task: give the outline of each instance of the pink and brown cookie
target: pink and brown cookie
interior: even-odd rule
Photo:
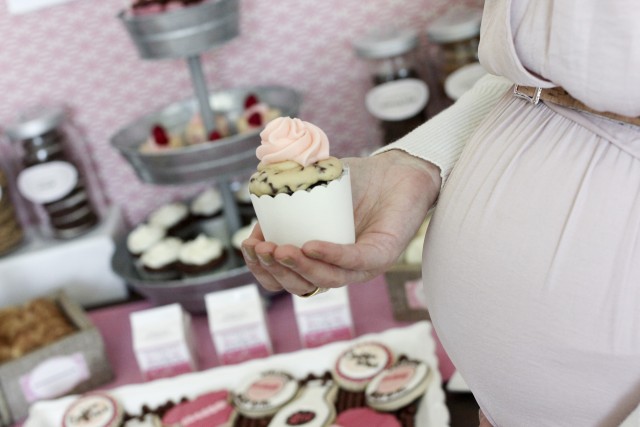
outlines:
[[[232,427],[236,412],[230,402],[230,393],[224,389],[204,394],[191,401],[183,402],[174,406],[166,412],[162,418],[162,423],[169,426],[192,427]]]
[[[80,397],[69,406],[63,416],[62,427],[118,427],[122,422],[124,414],[121,406],[114,398],[107,394],[101,393],[91,393]]]
[[[260,418],[274,415],[277,411],[296,397],[299,389],[299,382],[289,374],[283,371],[271,370],[272,371],[261,372],[258,376],[250,378],[241,385],[233,396],[233,402],[239,413],[250,418]]]
[[[430,377],[431,371],[428,365],[422,361],[405,358],[401,358],[394,365],[380,373],[370,382],[365,391],[366,405],[380,411],[390,412],[399,410],[420,398],[426,391]]]
[[[337,387],[334,381],[330,378],[330,374],[319,378],[311,377],[303,381],[303,387],[298,397],[286,405],[275,414],[268,426],[273,427],[297,426],[304,427],[329,427],[334,420],[337,413],[334,406],[337,393]]]
[[[360,427],[364,426],[371,427],[402,427],[402,424],[391,414],[379,412],[367,407],[361,407],[357,408],[353,408],[341,413],[336,419],[334,423],[331,427]]]

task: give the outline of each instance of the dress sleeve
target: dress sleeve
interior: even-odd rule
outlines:
[[[451,106],[395,142],[375,151],[374,155],[393,149],[400,149],[412,155],[428,161],[439,167],[443,185],[458,159],[466,143],[479,125],[501,97],[511,88],[512,83],[505,78],[492,75],[487,75],[482,78],[468,91],[463,95]]]

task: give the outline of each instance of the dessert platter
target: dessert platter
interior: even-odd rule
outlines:
[[[127,246],[127,235],[118,241],[112,260],[112,269],[139,292],[158,305],[177,301],[191,312],[205,312],[204,297],[207,293],[250,283],[253,279],[241,256],[231,247],[231,240],[235,233],[248,225],[243,218],[232,188],[235,178],[256,165],[255,150],[260,143],[259,134],[266,123],[276,117],[297,115],[302,97],[296,90],[281,86],[262,86],[240,87],[208,91],[199,54],[214,48],[219,48],[239,35],[239,0],[134,0],[132,4],[117,15],[143,60],[183,59],[187,62],[195,97],[178,101],[136,119],[113,134],[110,142],[130,164],[141,181],[161,185],[177,185],[215,182],[222,200],[222,216],[214,221],[197,221],[186,235],[166,235],[171,238],[153,258],[164,257],[168,251],[175,255],[186,241],[200,253],[203,247],[210,251],[215,244],[222,247],[225,257],[205,274],[149,275],[149,269],[140,269],[140,261]]]
[[[147,218],[117,240],[114,254],[111,261],[112,269],[136,290],[157,305],[178,302],[187,310],[193,313],[202,313],[206,311],[204,296],[211,292],[247,284],[254,280],[241,256],[239,245],[247,236],[255,223],[251,221],[254,215],[247,215],[242,218],[242,227],[231,234],[222,213],[223,203],[219,190],[213,186],[205,189],[190,200],[172,202],[161,206],[150,213]]]
[[[345,427],[368,425],[396,427],[443,427],[449,425],[449,415],[445,402],[430,323],[423,321],[410,326],[362,336],[354,340],[337,342],[316,348],[293,352],[164,379],[81,395],[69,396],[55,400],[39,402],[32,406],[25,427],[49,427],[89,425],[102,426],[169,426],[178,425],[209,426],[277,426],[294,425],[310,427],[338,426]]]

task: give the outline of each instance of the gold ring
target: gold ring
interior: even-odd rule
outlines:
[[[320,293],[326,292],[329,289],[327,288],[315,287],[317,288],[313,291],[302,295],[299,297],[306,298],[312,297]]]

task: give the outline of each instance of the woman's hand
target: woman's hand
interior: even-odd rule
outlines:
[[[349,165],[351,178],[356,232],[356,243],[343,245],[320,241],[309,241],[300,248],[290,245],[278,246],[270,242],[266,242],[258,224],[241,246],[247,266],[265,289],[272,291],[286,290],[293,294],[302,295],[312,292],[317,288],[335,288],[346,284],[364,282],[382,273],[395,262],[416,232],[436,199],[441,183],[438,168],[432,164],[399,150],[391,150],[382,154],[366,158],[349,158],[343,160]]]

